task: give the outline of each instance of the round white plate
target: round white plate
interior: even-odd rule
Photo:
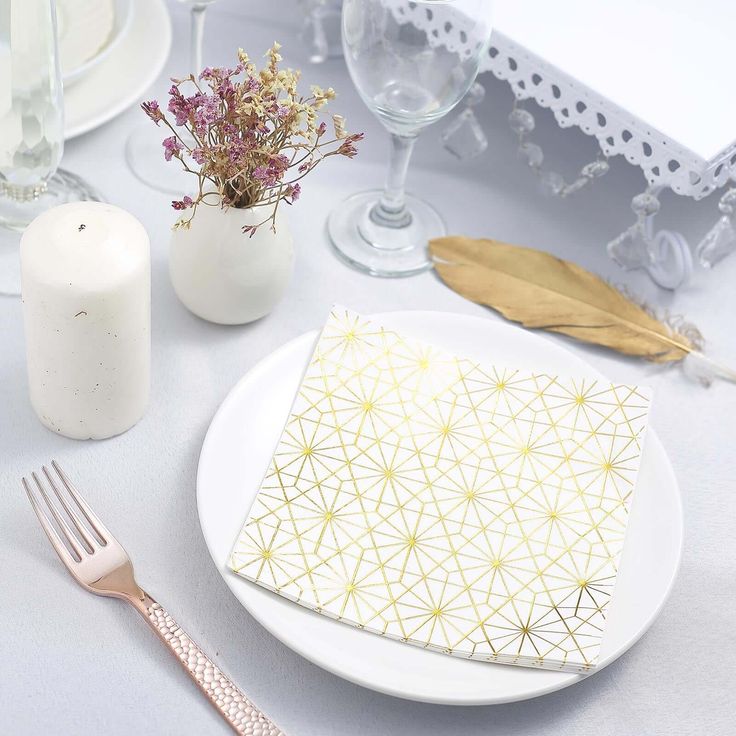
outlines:
[[[132,0],[57,0],[57,23],[60,60],[64,85],[69,85],[77,81],[107,57],[128,31],[132,17]]]
[[[158,77],[168,57],[172,39],[171,20],[164,0],[132,0],[130,28],[105,58],[81,79],[64,90],[65,118],[65,139],[70,139],[87,132],[107,122],[136,102]]]
[[[259,622],[286,645],[318,665],[353,682],[389,694],[415,700],[460,705],[510,702],[538,696],[576,683],[586,676],[460,659],[403,644],[330,619],[291,602],[235,575],[226,566],[229,552],[254,499],[284,425],[317,336],[315,331],[294,339],[260,362],[234,387],[214,417],[203,444],[197,478],[198,515],[208,548],[220,574],[238,599]],[[613,661],[638,640],[657,616],[674,582],[680,558],[682,539],[682,512],[676,479],[663,447],[653,431],[648,431],[618,580],[601,649],[599,669]],[[400,312],[373,316],[381,325],[481,361],[562,374],[601,377],[590,365],[559,345],[518,328],[485,319],[441,312]]]

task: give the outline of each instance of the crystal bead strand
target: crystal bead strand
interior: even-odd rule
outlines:
[[[575,180],[567,184],[564,177],[555,171],[543,169],[544,155],[543,149],[537,144],[527,139],[535,128],[535,119],[531,112],[518,106],[515,99],[513,108],[508,119],[511,129],[518,138],[518,154],[539,178],[544,193],[564,198],[582,189],[595,179],[599,178],[607,173],[609,169],[609,164],[605,158],[599,158],[583,166]]]
[[[654,217],[659,211],[658,187],[650,187],[632,199],[631,206],[636,216],[636,221],[606,246],[610,257],[625,269],[645,268],[653,280],[664,288],[674,289],[688,279],[692,270],[692,258],[689,246],[681,234],[668,231],[654,231]],[[543,192],[550,195],[565,198],[589,185],[592,181],[606,174],[611,166],[603,155],[583,166],[575,179],[569,183],[556,171],[543,169],[544,153],[541,147],[529,139],[535,128],[535,119],[531,112],[518,106],[516,99],[509,117],[509,125],[518,138],[518,153],[539,179]],[[710,258],[715,262],[732,249],[736,249],[736,223],[730,219],[736,208],[736,194],[721,207],[724,216],[703,241],[701,260]]]

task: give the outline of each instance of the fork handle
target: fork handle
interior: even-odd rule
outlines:
[[[286,736],[279,728],[247,698],[245,694],[219,669],[161,605],[145,593],[143,600],[129,599],[175,656],[194,681],[236,733],[251,736]]]

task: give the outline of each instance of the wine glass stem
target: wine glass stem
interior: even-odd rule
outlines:
[[[411,214],[405,205],[405,182],[410,159],[417,136],[404,136],[391,134],[391,149],[388,175],[384,189],[379,200],[372,209],[370,215],[374,222],[384,227],[399,228],[408,226],[411,222]]]
[[[206,4],[193,3],[191,10],[191,27],[190,50],[190,58],[191,72],[196,78],[202,70],[202,59],[203,37],[205,18],[205,13],[207,8]]]

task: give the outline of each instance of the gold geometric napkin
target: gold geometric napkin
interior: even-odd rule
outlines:
[[[397,334],[336,306],[322,332],[260,490],[232,552],[229,566],[238,574],[304,606],[353,625],[412,644],[467,658],[569,671],[587,671],[596,664],[608,606],[615,583],[641,451],[649,401],[646,390],[587,378],[568,378],[483,365]]]

